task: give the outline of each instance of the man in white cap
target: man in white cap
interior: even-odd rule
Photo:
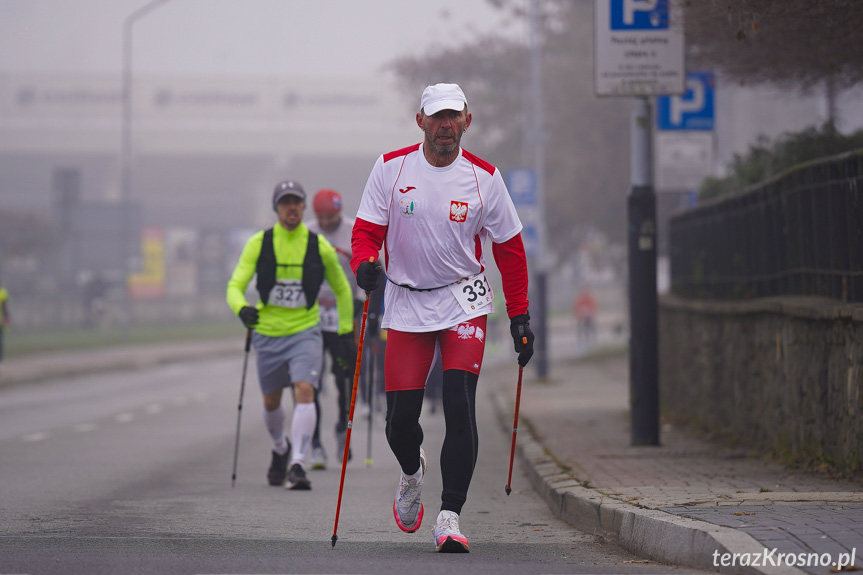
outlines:
[[[309,231],[302,220],[305,206],[305,192],[298,182],[290,180],[277,184],[272,195],[272,206],[279,219],[273,228],[257,232],[246,243],[227,287],[227,302],[248,329],[254,329],[252,340],[264,405],[263,419],[272,441],[272,460],[267,475],[269,484],[295,490],[308,490],[312,487],[305,470],[317,419],[314,400],[320,381],[323,343],[319,321],[318,294],[324,278],[334,291],[338,312],[338,333],[344,334],[353,332],[353,301],[351,288],[334,248],[323,236]],[[285,432],[285,412],[282,406],[282,392],[285,387],[293,387],[294,410],[290,425],[290,435],[294,441],[293,448]],[[260,300],[256,306],[250,306],[245,297],[246,289],[253,276],[257,276],[256,287]]]
[[[432,533],[438,552],[468,552],[468,539],[460,530],[459,519],[476,463],[478,439],[475,417],[476,390],[483,357],[487,315],[493,311],[493,293],[485,275],[484,242],[490,237],[493,256],[501,273],[504,296],[519,365],[526,365],[532,355],[534,337],[529,325],[527,264],[520,233],[522,226],[498,169],[460,147],[461,139],[472,121],[464,93],[457,84],[435,84],[425,88],[415,120],[425,136],[421,143],[380,156],[374,165],[363,194],[352,235],[352,265],[359,287],[370,293],[381,278],[381,265],[376,260],[380,246],[385,245],[386,271],[385,309],[381,327],[389,329],[385,365],[388,441],[402,471],[392,510],[399,529],[411,533],[420,527],[424,511],[420,495],[428,463],[422,448],[423,432],[419,422],[425,385],[437,347],[440,351],[443,366],[442,403],[447,427],[439,461],[443,487],[440,510]]]

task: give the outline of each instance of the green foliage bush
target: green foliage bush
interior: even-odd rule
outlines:
[[[728,175],[724,177],[709,177],[704,179],[699,188],[699,200],[703,201],[726,194],[742,190],[771,178],[794,166],[820,158],[832,156],[853,150],[863,148],[863,128],[849,135],[841,134],[832,122],[827,122],[819,127],[811,127],[799,132],[783,134],[772,140],[764,135],[758,137],[746,154],[735,154],[727,166]]]

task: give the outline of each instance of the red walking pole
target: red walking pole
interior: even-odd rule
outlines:
[[[350,447],[352,428],[352,424],[361,365],[365,335],[366,322],[368,314],[369,300],[369,293],[366,293],[366,298],[364,303],[360,331],[351,400],[348,417],[347,430],[345,445],[342,461],[342,466],[334,528],[334,532],[332,536],[332,547],[334,547],[338,538],[337,533],[344,481],[347,461]],[[369,261],[373,262],[375,258],[370,258]]]
[[[511,450],[508,479],[505,489],[507,495],[509,496],[511,491],[511,481],[516,442],[517,430],[519,414],[520,397],[521,393],[522,385],[523,366],[519,365],[517,390],[514,413],[514,418],[512,435]]]

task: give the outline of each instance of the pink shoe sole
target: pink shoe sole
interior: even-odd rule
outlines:
[[[466,553],[470,551],[468,542],[466,538],[449,535],[445,537],[444,541],[438,544],[436,550],[442,553]]]
[[[393,514],[396,522],[399,528],[403,531],[407,533],[412,533],[416,531],[420,528],[422,521],[424,513],[424,507],[421,502],[420,510],[417,516],[416,522],[412,527],[407,527],[400,521],[396,506],[396,502],[394,499],[393,508]]]

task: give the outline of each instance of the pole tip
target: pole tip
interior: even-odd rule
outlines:
[[[367,458],[365,461],[365,463],[367,467],[371,467],[372,465],[372,460],[371,458]]]
[[[332,546],[334,549],[337,540],[338,538],[336,534],[333,534],[331,541],[332,541]]]
[[[509,485],[508,484],[505,488],[505,489],[507,496],[509,496],[511,492],[511,489]]]

